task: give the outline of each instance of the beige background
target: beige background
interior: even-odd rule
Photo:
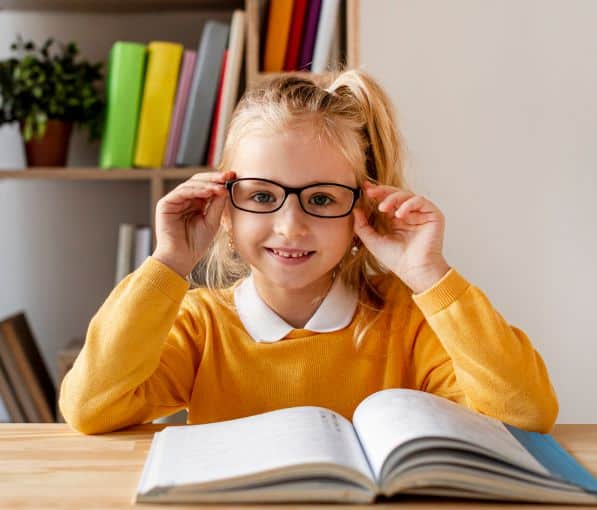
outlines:
[[[361,58],[363,67],[379,79],[394,101],[407,146],[407,175],[412,188],[434,201],[447,215],[445,250],[447,260],[485,293],[507,320],[527,332],[546,361],[560,400],[559,423],[597,423],[597,387],[594,368],[597,357],[597,316],[593,294],[597,286],[597,213],[597,142],[597,2],[589,0],[450,0],[362,0]],[[118,222],[147,223],[148,188],[142,183],[0,182],[0,317],[24,308],[54,376],[56,372],[55,352],[73,337],[83,334],[90,318],[112,288]],[[9,56],[8,46],[18,31],[39,41],[49,35],[78,41],[85,57],[104,59],[114,39],[148,40],[161,38],[180,41],[192,49],[197,44],[205,14],[137,15],[110,16],[0,12],[0,59]],[[23,167],[22,145],[15,127],[0,128],[0,168]],[[99,147],[86,145],[84,136],[78,133],[71,148],[70,164],[95,165]]]

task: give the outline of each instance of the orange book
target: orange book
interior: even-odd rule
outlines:
[[[264,59],[264,71],[269,72],[280,72],[283,70],[292,16],[294,0],[271,0],[270,5],[268,26],[266,40]]]

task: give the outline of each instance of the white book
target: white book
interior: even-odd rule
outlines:
[[[312,60],[311,71],[315,73],[321,73],[327,71],[335,32],[339,23],[339,6],[340,0],[322,0],[320,14],[317,31]]]
[[[337,22],[334,27],[334,31],[331,42],[330,46],[330,50],[328,63],[328,67],[333,70],[338,68],[341,62],[346,61],[347,57],[342,54],[342,44],[341,35],[342,37],[341,23],[339,18],[337,18]]]
[[[170,426],[155,434],[138,484],[135,501],[145,503],[207,503],[324,502],[369,503],[403,494],[447,495],[456,497],[562,503],[597,504],[597,480],[558,445],[550,435],[523,431],[438,396],[410,389],[388,389],[371,394],[358,405],[350,421],[333,410],[312,406],[297,406],[237,419],[207,424]]]
[[[228,47],[229,53],[227,59],[225,74],[223,78],[222,89],[222,97],[216,132],[213,167],[217,167],[220,162],[225,138],[225,133],[230,121],[236,102],[238,91],[245,36],[245,13],[241,10],[235,10],[232,15],[230,33]]]
[[[151,253],[152,243],[152,231],[150,226],[146,225],[138,225],[135,230],[134,253],[133,269],[136,270]]]
[[[116,262],[115,285],[116,285],[127,275],[133,270],[133,253],[136,227],[134,224],[126,223],[121,223],[119,226],[117,251]]]

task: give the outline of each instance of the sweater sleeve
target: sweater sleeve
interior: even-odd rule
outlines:
[[[68,424],[82,433],[91,434],[106,432],[150,421],[158,417],[171,414],[187,407],[201,355],[197,339],[202,338],[196,318],[183,303],[189,283],[169,268],[152,257],[148,257],[138,269],[123,279],[113,290],[90,322],[84,346],[61,384],[59,406]]]
[[[452,267],[443,278],[432,287],[419,294],[413,294],[412,298],[422,314],[415,338],[412,352],[415,369],[415,384],[418,389],[440,395],[464,405],[476,411],[523,429],[546,433],[552,429],[558,414],[558,401],[544,362],[523,331],[508,324],[480,289],[472,285]]]

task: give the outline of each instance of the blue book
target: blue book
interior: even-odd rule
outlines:
[[[522,430],[438,396],[417,390],[392,388],[371,393],[358,404],[351,418],[325,407],[309,405],[288,407],[213,423],[168,427],[155,434],[137,490],[136,502],[172,503],[177,502],[259,503],[316,502],[371,503],[404,495],[433,495],[490,500],[597,505],[597,479],[549,435]]]

